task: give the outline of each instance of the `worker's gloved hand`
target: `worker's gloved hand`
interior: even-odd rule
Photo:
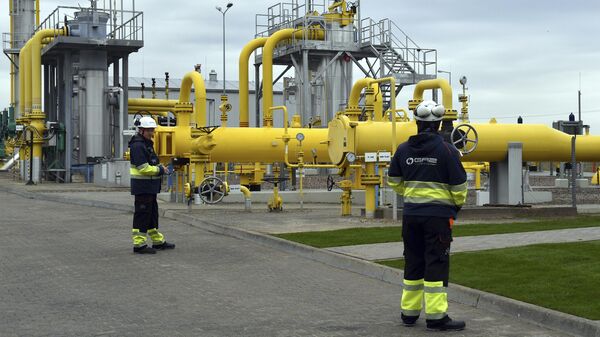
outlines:
[[[159,167],[162,173],[162,174],[167,175],[169,175],[171,172],[170,173],[169,168],[161,164],[160,163]]]

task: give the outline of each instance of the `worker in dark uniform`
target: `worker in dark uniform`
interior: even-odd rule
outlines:
[[[163,235],[159,231],[157,195],[161,188],[161,176],[169,173],[168,168],[159,163],[158,157],[154,151],[152,138],[157,125],[153,117],[142,117],[136,123],[139,132],[132,137],[129,143],[130,153],[131,194],[135,196],[135,210],[133,218],[133,224],[132,237],[134,246],[133,251],[138,254],[155,254],[157,250],[174,249],[174,244],[166,242]],[[147,247],[147,235],[151,237],[152,247]]]
[[[467,196],[466,173],[460,161],[460,154],[456,148],[444,141],[438,130],[446,108],[432,101],[424,101],[414,110],[418,133],[397,148],[390,165],[388,183],[404,200],[402,227],[405,263],[403,289],[401,304],[401,317],[405,326],[414,326],[419,317],[424,299],[427,328],[431,330],[452,331],[465,329],[465,322],[453,320],[447,315],[447,289],[449,273],[449,255],[452,238],[452,225]]]

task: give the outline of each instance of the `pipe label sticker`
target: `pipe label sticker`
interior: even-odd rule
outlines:
[[[370,162],[377,162],[377,153],[375,152],[369,152],[365,153],[365,162],[369,163]]]
[[[390,162],[391,160],[391,152],[379,152],[378,154],[379,162]]]

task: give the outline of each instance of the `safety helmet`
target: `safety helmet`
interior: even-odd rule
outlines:
[[[151,117],[147,116],[145,116],[139,119],[139,124],[136,126],[139,128],[144,128],[153,129],[157,127],[156,121]]]
[[[418,105],[414,111],[414,115],[416,120],[423,121],[437,121],[441,120],[445,112],[445,108],[442,104],[438,104],[434,101],[430,100],[427,100],[422,102]]]

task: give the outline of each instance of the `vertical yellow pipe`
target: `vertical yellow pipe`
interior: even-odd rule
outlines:
[[[34,173],[32,171],[33,182],[38,182],[40,178],[39,174],[41,166],[42,148],[43,142],[43,134],[45,130],[45,121],[46,117],[44,113],[41,109],[41,57],[42,41],[47,38],[51,38],[58,35],[66,35],[67,32],[66,27],[58,29],[48,29],[37,31],[34,35],[28,42],[27,53],[30,59],[26,61],[27,74],[26,78],[29,78],[29,88],[26,84],[26,93],[25,97],[26,103],[26,111],[30,111],[28,118],[30,126],[35,129],[34,133],[33,150],[32,156]]]
[[[268,127],[272,126],[272,115],[268,108],[273,107],[273,56],[274,50],[278,43],[291,38],[301,39],[306,35],[306,39],[323,40],[325,35],[323,30],[317,28],[313,29],[299,30],[291,28],[288,28],[277,31],[268,38],[264,46],[262,55],[263,59],[263,125]]]
[[[15,107],[15,95],[14,91],[15,79],[15,70],[13,62],[14,62],[13,58],[11,55],[10,78],[10,103],[11,107]],[[10,42],[10,46],[11,50],[14,46],[13,39],[14,32],[13,34],[13,0],[8,0],[9,4],[9,12],[10,20],[9,24],[10,26],[9,30]]]
[[[260,37],[262,38],[257,38],[251,41],[243,47],[239,57],[239,127],[248,127],[249,125],[249,59],[252,53],[257,49],[264,46],[268,38],[266,37]],[[254,93],[257,98],[259,93]]]
[[[195,92],[195,100],[194,111],[197,127],[205,127],[207,122],[206,109],[206,89],[204,81],[201,74],[196,71],[186,73],[183,79],[181,85],[179,100],[180,103],[186,102],[190,102],[191,87],[194,86]]]
[[[36,0],[35,8],[36,16],[36,28],[39,27],[40,23],[40,0]]]
[[[374,218],[375,210],[376,207],[375,202],[376,201],[375,188],[376,185],[372,184],[366,184],[365,189],[365,216],[368,218]],[[365,174],[370,177],[375,175],[375,163],[365,163],[366,169]]]
[[[24,115],[26,119],[31,112],[31,91],[32,87],[31,58],[31,40],[29,40],[21,50],[21,54],[23,54],[24,62],[24,66],[22,70],[23,75],[24,89],[24,99],[23,103],[24,109]]]

